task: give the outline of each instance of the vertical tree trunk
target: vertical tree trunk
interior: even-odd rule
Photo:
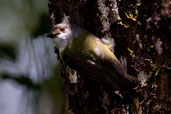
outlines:
[[[66,91],[68,98],[69,106],[69,110],[75,114],[117,114],[130,112],[135,113],[169,113],[171,105],[171,92],[170,87],[171,79],[170,81],[171,71],[171,39],[171,22],[168,21],[171,17],[171,2],[168,0],[120,0],[49,0],[49,6],[51,17],[52,27],[57,23],[60,23],[64,13],[70,16],[70,21],[77,24],[99,37],[99,38],[114,39],[116,45],[115,48],[115,54],[125,66],[127,66],[128,73],[137,77],[141,82],[140,86],[137,90],[137,95],[132,95],[133,97],[131,101],[126,98],[122,98],[112,90],[102,87],[101,85],[94,81],[85,77],[76,75],[74,71],[61,64],[61,74],[64,78],[65,82]]]

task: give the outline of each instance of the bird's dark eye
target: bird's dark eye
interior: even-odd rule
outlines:
[[[60,28],[60,31],[64,31],[65,29],[64,28]]]

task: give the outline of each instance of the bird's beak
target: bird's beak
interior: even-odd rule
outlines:
[[[58,35],[61,31],[58,29],[52,29],[51,33],[47,35],[47,37],[52,38],[52,39],[56,37],[56,35]]]
[[[52,38],[52,39],[56,37],[57,34],[53,34],[51,33],[47,35],[48,38]]]

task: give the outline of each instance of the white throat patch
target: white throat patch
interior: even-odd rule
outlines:
[[[54,41],[55,48],[59,49],[60,52],[64,50],[68,43],[69,42],[65,39],[63,39],[55,38]]]

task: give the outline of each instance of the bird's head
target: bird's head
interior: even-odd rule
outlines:
[[[53,38],[66,39],[67,39],[67,36],[70,36],[71,32],[70,25],[66,23],[62,23],[55,25],[53,29],[52,27],[52,30],[50,34],[49,33],[48,37]]]
[[[69,37],[70,36],[72,35],[71,30],[70,24],[69,21],[69,16],[64,15],[64,18],[62,19],[62,23],[56,24],[52,29],[50,34],[46,36],[51,38],[53,39],[55,38],[62,39],[66,39],[66,41]]]

